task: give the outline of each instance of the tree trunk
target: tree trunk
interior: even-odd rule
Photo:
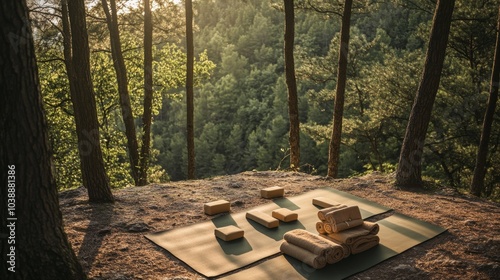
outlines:
[[[122,52],[120,37],[118,26],[118,21],[116,4],[116,0],[110,0],[111,13],[106,0],[102,0],[103,9],[106,15],[107,25],[110,32],[111,52],[112,52],[113,62],[117,78],[119,98],[120,102],[122,117],[124,122],[128,148],[129,159],[131,167],[131,173],[135,183],[137,186],[139,183],[139,153],[134,118],[129,95],[128,86],[127,72]]]
[[[454,5],[455,0],[439,0],[436,5],[432,28],[427,51],[423,74],[410,115],[403,142],[396,174],[396,184],[402,187],[422,187],[421,170],[421,164],[425,139],[427,130],[431,115],[432,109],[439,85],[441,73],[443,66]]]
[[[140,158],[140,168],[139,185],[142,186],[148,184],[147,171],[148,171],[150,152],[150,146],[152,115],[153,84],[152,67],[152,30],[153,32],[150,0],[144,0],[144,102],[143,125],[143,130],[141,151]]]
[[[46,123],[43,110],[31,30],[25,1],[13,0],[3,0],[0,4],[0,85],[2,91],[0,98],[0,163],[1,169],[0,178],[3,185],[0,189],[0,214],[1,228],[0,251],[3,263],[0,272],[0,279],[85,279],[86,277],[67,239],[63,226],[62,216],[60,211],[56,184],[51,167],[51,157]]]
[[[341,139],[343,115],[347,70],[347,65],[350,31],[350,20],[351,16],[352,0],[345,0],[344,11],[343,11],[339,53],[336,92],[334,103],[333,130],[329,146],[328,169],[327,176],[334,178],[338,176],[338,171]]]
[[[72,58],[71,35],[71,29],[69,20],[68,5],[68,0],[61,0],[61,17],[62,21],[63,43],[63,52],[64,60],[66,71],[68,77],[70,90],[70,95],[73,96],[75,91],[75,86],[73,77],[76,75],[72,71]]]
[[[70,0],[68,3],[72,40],[72,65],[77,67],[73,67],[69,74],[70,84],[73,84],[73,90],[70,90],[73,106],[78,140],[78,144],[83,182],[84,186],[88,189],[89,201],[94,202],[113,202],[114,200],[110,189],[109,180],[105,172],[101,147],[99,137],[100,137],[95,98],[90,72],[90,56],[85,14],[85,5],[83,0]]]
[[[491,132],[498,96],[500,77],[500,6],[499,11],[496,35],[496,41],[494,59],[492,69],[489,97],[487,104],[487,108],[484,117],[481,137],[480,140],[473,177],[471,185],[471,193],[476,196],[480,196],[484,189],[484,180],[486,173],[486,166],[488,150],[488,146],[490,139]]]
[[[286,82],[288,90],[288,102],[289,122],[290,128],[289,133],[290,155],[290,168],[293,170],[299,170],[300,166],[300,136],[299,117],[298,104],[297,89],[295,73],[294,57],[293,53],[294,47],[294,4],[293,0],[284,0],[285,14],[285,24],[284,47],[285,69]]]
[[[186,20],[186,34],[187,56],[186,90],[187,114],[187,140],[188,162],[188,170],[187,179],[195,179],[195,157],[194,134],[194,54],[193,31],[193,15],[192,0],[185,0]]]

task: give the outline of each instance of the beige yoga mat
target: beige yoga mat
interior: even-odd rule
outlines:
[[[399,254],[446,231],[446,229],[440,227],[411,217],[396,213],[388,218],[378,221],[380,228],[378,235],[380,238],[380,244],[359,254],[352,255],[334,264],[330,264],[321,269],[315,269],[291,257],[283,255],[270,259],[247,269],[243,270],[220,279],[229,280],[237,280],[244,279],[248,280],[275,279],[308,279],[312,280],[321,279],[325,279],[332,280],[345,278],[365,270],[381,262]]]
[[[208,221],[191,225],[186,227],[151,234],[144,236],[169,252],[199,273],[207,277],[214,277],[248,265],[267,257],[280,253],[279,249],[284,233],[297,228],[305,229],[311,232],[316,232],[317,213],[318,208],[312,204],[312,199],[319,196],[330,197],[334,200],[347,205],[358,205],[364,218],[389,211],[390,209],[370,201],[354,196],[350,194],[329,188],[321,188],[293,197],[276,198],[270,203],[256,207],[240,213],[223,215]],[[260,211],[271,215],[272,211],[281,208],[287,208],[298,213],[298,221],[286,223],[281,221],[278,228],[270,229],[246,218],[246,212],[254,210]],[[233,241],[225,242],[215,237],[214,232],[215,228],[229,225],[234,225],[244,230],[244,237]]]

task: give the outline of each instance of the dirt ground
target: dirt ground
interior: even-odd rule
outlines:
[[[203,203],[220,199],[231,201],[232,212],[236,213],[270,201],[260,198],[260,189],[274,185],[285,187],[285,196],[293,196],[320,187],[332,187],[370,200],[391,208],[395,211],[447,228],[447,232],[377,265],[368,270],[350,277],[352,279],[500,279],[500,204],[462,195],[451,189],[437,188],[419,192],[411,192],[394,189],[392,176],[375,173],[356,178],[342,179],[327,179],[323,177],[291,172],[249,172],[234,175],[215,177],[210,179],[153,184],[145,187],[134,187],[113,191],[116,199],[115,204],[94,205],[87,202],[86,189],[82,188],[60,193],[60,203],[67,234],[72,246],[90,279],[161,279],[166,280],[205,279],[169,253],[144,238],[144,234],[181,227],[207,220],[211,218],[203,213]]]

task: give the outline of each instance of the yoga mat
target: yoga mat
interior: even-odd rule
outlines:
[[[289,256],[283,255],[265,261],[255,266],[230,275],[220,279],[229,280],[235,280],[244,279],[248,280],[273,279],[307,279],[311,280],[322,279],[327,279],[332,280],[339,279],[343,279],[365,270],[379,263],[403,252],[446,231],[446,229],[440,227],[402,214],[397,213],[387,218],[377,222],[380,226],[380,230],[378,234],[380,238],[380,244],[364,252],[350,256],[337,263],[328,265],[324,268],[317,270]]]
[[[145,237],[159,246],[165,249],[189,266],[206,277],[215,277],[250,264],[272,255],[280,253],[279,247],[284,233],[297,228],[305,229],[311,232],[316,232],[315,225],[318,220],[317,214],[318,208],[312,204],[312,199],[319,196],[328,197],[340,203],[348,205],[358,205],[364,218],[389,211],[390,209],[370,201],[354,196],[350,194],[329,188],[321,188],[293,197],[286,197],[275,199],[270,203],[253,208],[240,213],[223,215],[210,220],[185,227],[147,235]],[[254,209],[271,215],[272,211],[279,208],[287,208],[298,213],[298,221],[288,223],[280,222],[279,228],[269,229],[253,221],[246,219],[245,213]],[[217,239],[214,234],[215,228],[233,224],[244,230],[244,238],[227,242]]]

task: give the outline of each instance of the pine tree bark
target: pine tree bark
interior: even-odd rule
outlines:
[[[129,159],[131,167],[131,174],[137,186],[139,183],[139,151],[133,114],[128,87],[127,71],[121,47],[121,43],[118,25],[117,9],[115,0],[109,0],[110,8],[106,0],[101,0],[106,17],[107,25],[110,33],[111,51],[113,59],[113,64],[117,78],[118,89],[122,118],[124,122],[128,148]]]
[[[83,0],[72,0],[67,2],[70,21],[72,50],[72,65],[77,67],[73,67],[69,74],[70,84],[74,84],[71,93],[77,133],[83,183],[88,191],[90,202],[113,202],[114,200],[105,170],[100,141],[100,137],[96,106],[95,95],[90,73],[90,56],[86,24],[85,11],[85,4]]]
[[[188,170],[187,179],[195,179],[195,155],[194,132],[194,54],[193,31],[193,15],[192,0],[185,0],[186,20],[186,36],[187,58],[186,88],[187,116],[187,140],[188,162]]]
[[[147,175],[149,163],[150,153],[152,114],[153,85],[152,66],[152,32],[153,30],[150,0],[144,0],[144,101],[143,124],[143,128],[142,143],[140,157],[140,165],[139,186],[148,185],[148,177]]]
[[[434,102],[439,86],[441,73],[443,66],[450,28],[451,21],[455,0],[439,0],[436,5],[423,73],[410,115],[403,142],[396,174],[396,185],[409,188],[418,188],[422,186],[421,171],[421,164],[425,139],[431,115]]]
[[[68,4],[68,0],[61,0],[61,15],[63,38],[63,53],[65,66],[69,82],[70,90],[70,95],[73,96],[75,91],[75,86],[73,77],[76,75],[73,73],[72,64],[72,58],[71,35],[71,29],[69,19]]]
[[[3,185],[0,189],[0,216],[1,230],[0,249],[2,264],[0,271],[0,279],[87,279],[68,241],[64,230],[62,217],[59,207],[57,189],[51,166],[51,158],[47,127],[43,110],[31,30],[28,18],[28,10],[25,1],[15,0],[2,0],[0,4],[0,85],[2,91],[0,98],[0,163],[1,169],[0,178]]]
[[[350,24],[352,5],[352,0],[345,0],[344,9],[342,19],[338,65],[337,78],[336,93],[334,103],[333,127],[331,139],[329,145],[328,167],[327,176],[335,178],[338,174],[340,151],[342,127],[344,104],[346,84],[349,42],[350,36]]]
[[[495,52],[494,56],[490,86],[489,96],[487,104],[487,108],[484,117],[482,131],[477,154],[473,177],[471,185],[471,193],[476,196],[480,196],[484,189],[484,181],[486,173],[486,169],[488,149],[492,127],[498,96],[500,77],[500,6],[499,11],[497,24]]]
[[[285,62],[285,70],[286,82],[288,90],[288,97],[289,129],[290,160],[290,168],[293,170],[299,170],[300,166],[300,130],[298,104],[297,89],[295,73],[294,54],[293,55],[294,45],[294,0],[284,0],[285,16],[284,54]]]

